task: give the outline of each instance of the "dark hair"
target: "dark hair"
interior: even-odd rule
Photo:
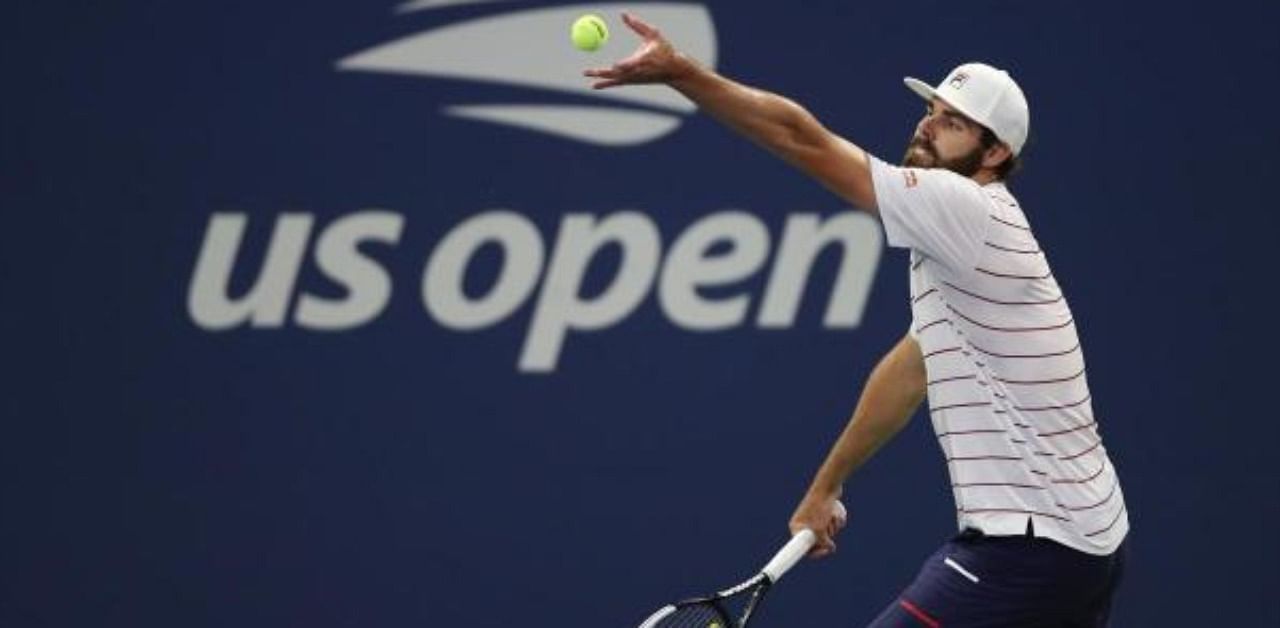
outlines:
[[[1021,156],[1010,154],[1012,155],[996,167],[995,172],[997,179],[1002,180],[1007,180],[1016,172],[1021,169],[1022,165]],[[984,152],[996,144],[1000,141],[994,132],[982,125],[982,134],[980,140],[981,148]]]

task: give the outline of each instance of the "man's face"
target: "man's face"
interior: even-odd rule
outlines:
[[[981,145],[982,127],[935,97],[928,105],[926,113],[919,123],[902,161],[903,166],[926,168],[944,168],[967,177],[977,173],[981,167],[984,150]]]

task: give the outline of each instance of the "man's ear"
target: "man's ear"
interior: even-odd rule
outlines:
[[[1012,159],[1012,152],[1008,145],[1002,142],[997,142],[983,152],[982,167],[993,170],[1000,166],[1000,164],[1009,159]]]

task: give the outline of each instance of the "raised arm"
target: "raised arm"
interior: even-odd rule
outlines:
[[[653,83],[667,84],[689,98],[706,113],[809,175],[840,197],[860,208],[875,211],[875,200],[868,158],[863,150],[822,126],[814,116],[797,103],[779,95],[737,83],[702,66],[675,50],[656,28],[629,14],[623,14],[623,21],[642,38],[642,44],[635,53],[609,67],[587,70],[584,75],[598,79],[593,86],[602,89],[625,85]]]
[[[836,500],[840,497],[844,481],[860,467],[883,445],[902,429],[926,396],[926,375],[924,362],[918,343],[908,334],[883,358],[870,375],[852,417],[830,451],[792,517],[790,524],[793,531],[806,527],[813,529],[819,538],[811,553],[816,557],[835,551],[835,544],[831,537],[839,530],[832,526],[830,513]]]

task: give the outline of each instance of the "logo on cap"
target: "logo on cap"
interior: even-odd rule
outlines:
[[[957,72],[949,81],[950,86],[959,89],[966,83],[969,78],[969,75],[963,72]]]

